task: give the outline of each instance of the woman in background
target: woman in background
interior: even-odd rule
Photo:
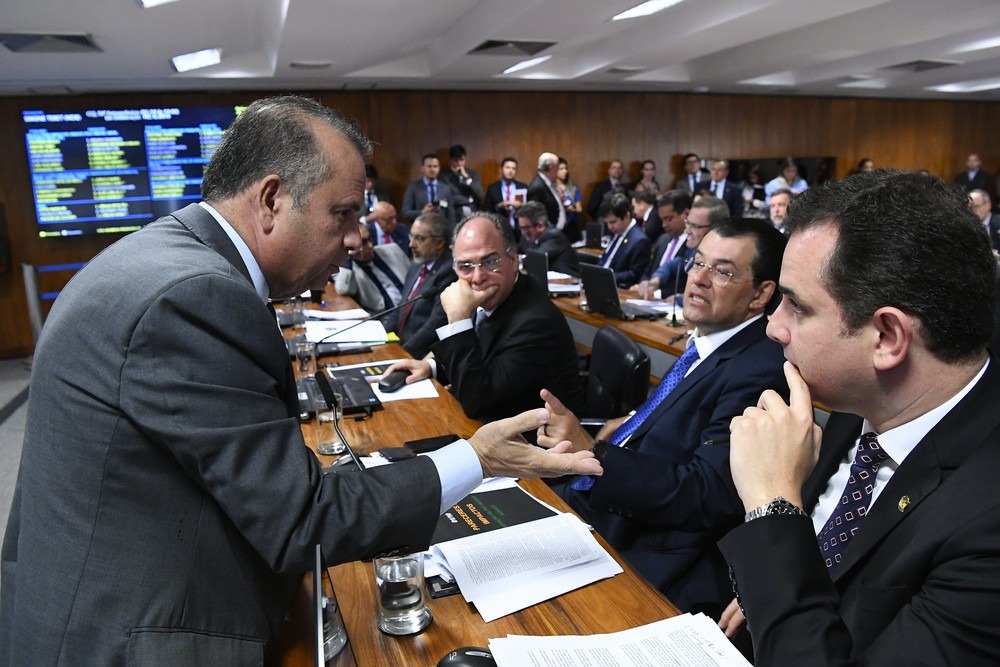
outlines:
[[[656,166],[653,160],[648,159],[642,162],[641,169],[642,175],[640,181],[636,183],[635,190],[647,192],[653,194],[656,198],[662,193],[660,185],[656,178]]]
[[[768,219],[768,206],[760,166],[755,164],[747,172],[745,185],[742,192],[744,204],[743,218]]]
[[[578,187],[571,181],[568,169],[568,162],[560,156],[558,163],[556,186],[560,201],[565,210],[566,216],[566,223],[563,232],[572,243],[581,238],[578,222],[582,209],[581,194]]]
[[[770,204],[770,196],[776,190],[784,188],[789,190],[794,194],[800,193],[808,189],[808,184],[799,174],[799,168],[793,157],[787,157],[780,165],[780,175],[768,182],[765,186],[765,192],[768,205]]]

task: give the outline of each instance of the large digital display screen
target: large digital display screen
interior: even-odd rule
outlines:
[[[244,107],[176,107],[117,109],[92,109],[76,112],[49,112],[42,110],[25,110],[22,114],[39,236],[71,236],[92,233],[120,233],[133,231],[200,198],[200,188],[204,170],[224,132]]]

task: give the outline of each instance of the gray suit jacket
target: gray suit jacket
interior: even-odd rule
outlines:
[[[431,462],[419,460],[353,474],[323,475],[317,459],[302,441],[294,384],[286,349],[274,319],[252,287],[246,267],[224,231],[202,207],[191,206],[115,243],[78,273],[55,303],[36,351],[22,462],[3,547],[0,601],[0,665],[261,664],[318,542],[330,564],[363,558],[388,549],[425,549],[438,518],[441,488]],[[372,604],[371,600],[341,599],[341,604]]]
[[[389,307],[376,284],[369,275],[354,264],[353,268],[341,268],[334,278],[335,287],[338,294],[353,296],[363,308],[372,311],[380,311]],[[400,281],[400,299],[391,305],[398,305],[406,298],[402,287],[411,263],[397,244],[390,244],[375,247],[374,252],[380,257]]]

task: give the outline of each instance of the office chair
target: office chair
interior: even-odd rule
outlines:
[[[37,345],[44,320],[38,284],[38,274],[36,266],[30,263],[23,263],[22,268],[29,319],[34,341]]]
[[[650,359],[637,343],[613,326],[603,326],[594,337],[586,387],[586,416],[588,421],[595,419],[605,420],[624,415],[637,407],[646,399],[649,385]]]

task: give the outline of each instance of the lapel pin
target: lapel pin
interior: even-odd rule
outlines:
[[[899,499],[897,507],[900,512],[904,512],[910,503],[910,498],[906,494]]]

